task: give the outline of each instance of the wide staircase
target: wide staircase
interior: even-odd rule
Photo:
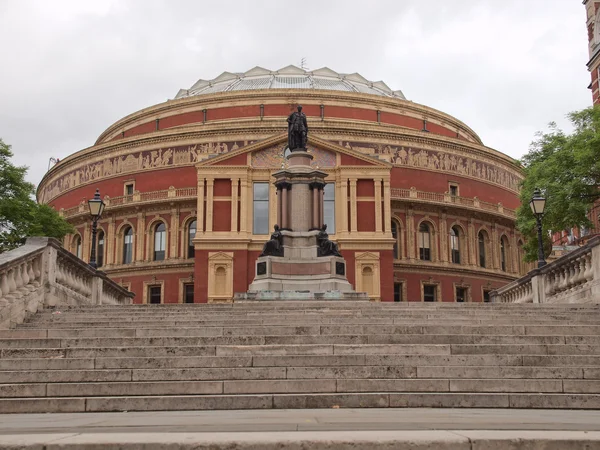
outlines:
[[[600,409],[600,305],[552,305],[331,302],[251,302],[219,305],[138,305],[91,306],[58,310],[47,309],[34,315],[16,329],[0,331],[0,413],[295,408],[399,407],[543,408]]]

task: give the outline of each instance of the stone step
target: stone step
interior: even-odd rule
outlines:
[[[364,393],[262,394],[230,395],[119,396],[101,397],[84,397],[6,398],[0,399],[0,413],[85,412],[193,410],[290,409],[325,408],[383,408],[388,407],[401,408],[405,407],[474,408],[511,408],[600,409],[600,395],[592,394],[508,393],[476,393],[382,392],[378,393],[362,392]]]
[[[185,337],[103,338],[0,339],[0,355],[4,355],[6,351],[11,349],[44,348],[77,348],[100,347],[144,347],[148,346],[161,347],[192,346],[255,345],[300,345],[307,344],[322,345],[349,344],[360,345],[369,344],[392,345],[468,345],[472,344],[487,345],[551,345],[558,346],[565,343],[570,346],[582,346],[595,353],[600,345],[600,336],[538,336],[530,335],[524,336],[464,335],[304,335],[302,336],[219,336]],[[482,351],[490,351],[494,347],[481,347]],[[466,349],[471,348],[476,351],[476,347],[463,347]],[[515,346],[513,351],[521,351]],[[547,353],[541,349],[542,354]]]
[[[458,335],[462,334],[473,335],[505,335],[568,336],[575,335],[600,337],[600,326],[580,325],[544,325],[540,326],[506,325],[415,325],[326,325],[296,326],[278,325],[222,327],[218,326],[159,328],[118,328],[49,329],[40,331],[46,331],[46,338],[60,338],[109,337],[113,338],[124,337],[165,337],[188,336],[289,336],[312,335],[350,335],[354,336],[367,335],[445,334]],[[18,337],[26,331],[20,329],[15,333]],[[0,335],[0,340],[8,339]],[[4,335],[11,335],[10,331]]]
[[[463,366],[441,365],[419,365],[417,360],[414,365],[344,365],[256,367],[248,366],[220,367],[166,368],[138,369],[105,369],[0,371],[0,384],[29,383],[42,383],[114,381],[175,381],[236,380],[259,379],[265,380],[292,379],[354,378],[363,379],[399,378],[458,379],[579,379],[596,380],[600,379],[600,368],[596,367],[506,366],[467,365]],[[245,360],[241,359],[239,364],[243,364]]]
[[[148,346],[61,348],[13,348],[0,351],[0,367],[8,367],[18,359],[41,359],[51,365],[63,359],[97,358],[108,357],[130,357],[145,358],[175,356],[187,357],[200,356],[244,356],[263,355],[267,356],[286,355],[349,355],[405,354],[471,355],[580,355],[586,357],[600,357],[600,346],[580,345],[532,345],[510,344],[501,345],[471,344],[433,345],[369,344],[358,345],[330,344],[294,344],[289,345],[195,346]]]
[[[584,364],[588,366],[600,366],[600,357],[593,359],[587,356],[578,357],[568,356],[563,357],[557,356],[549,357],[505,355],[476,355],[456,356],[434,355],[391,355],[387,354],[377,355],[349,354],[347,355],[301,355],[279,356],[188,356],[166,357],[112,357],[48,359],[43,358],[21,359],[0,359],[0,371],[29,370],[65,370],[88,369],[142,369],[167,368],[237,367],[338,366],[351,366],[362,365],[375,366],[379,365],[414,366],[426,365],[473,366],[525,365],[530,366],[557,366],[577,364]]]
[[[302,393],[350,393],[373,392],[425,392],[440,393],[451,392],[474,393],[553,393],[579,394],[586,393],[597,394],[600,387],[600,380],[512,379],[406,379],[315,379],[194,381],[103,382],[77,383],[38,383],[0,384],[0,397],[5,398],[52,397],[136,396],[197,395],[226,394]]]

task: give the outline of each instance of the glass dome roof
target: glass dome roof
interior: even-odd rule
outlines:
[[[331,90],[363,93],[402,99],[406,99],[400,90],[392,91],[383,81],[371,82],[357,73],[349,74],[340,74],[326,67],[310,71],[291,65],[276,71],[271,71],[258,66],[244,73],[235,73],[225,72],[211,80],[198,80],[190,89],[180,89],[174,99],[177,99],[221,92],[266,89],[314,89]]]

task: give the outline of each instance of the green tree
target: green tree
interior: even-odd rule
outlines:
[[[17,167],[9,160],[13,156],[10,145],[5,144],[0,138],[0,253],[22,245],[27,236],[46,236],[61,239],[68,233],[73,231],[72,226],[68,223],[53,209],[47,205],[40,205],[33,199],[34,191],[34,185],[24,180],[28,168],[24,166]]]
[[[547,231],[560,231],[574,227],[592,227],[588,214],[594,204],[600,197],[600,107],[591,107],[580,111],[569,113],[568,117],[574,128],[572,134],[567,134],[558,128],[555,123],[550,123],[548,132],[538,133],[528,152],[521,161],[525,170],[525,177],[520,194],[521,205],[517,212],[517,226],[527,239],[525,247],[526,260],[532,261],[537,259],[537,245],[536,222],[528,204],[535,188],[540,188],[547,199],[543,223],[546,255],[551,251],[551,243]]]

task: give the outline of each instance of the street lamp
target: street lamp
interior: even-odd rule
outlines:
[[[536,218],[537,225],[538,243],[538,269],[546,265],[544,254],[542,234],[542,217],[544,212],[546,200],[544,196],[541,194],[540,190],[536,188],[533,194],[533,196],[530,202],[530,206],[533,213]]]
[[[105,207],[105,203],[101,200],[99,189],[96,189],[93,199],[88,200],[89,211],[92,218],[92,237],[90,261],[89,264],[92,268],[97,269],[96,256],[96,245],[97,223],[103,212]]]

